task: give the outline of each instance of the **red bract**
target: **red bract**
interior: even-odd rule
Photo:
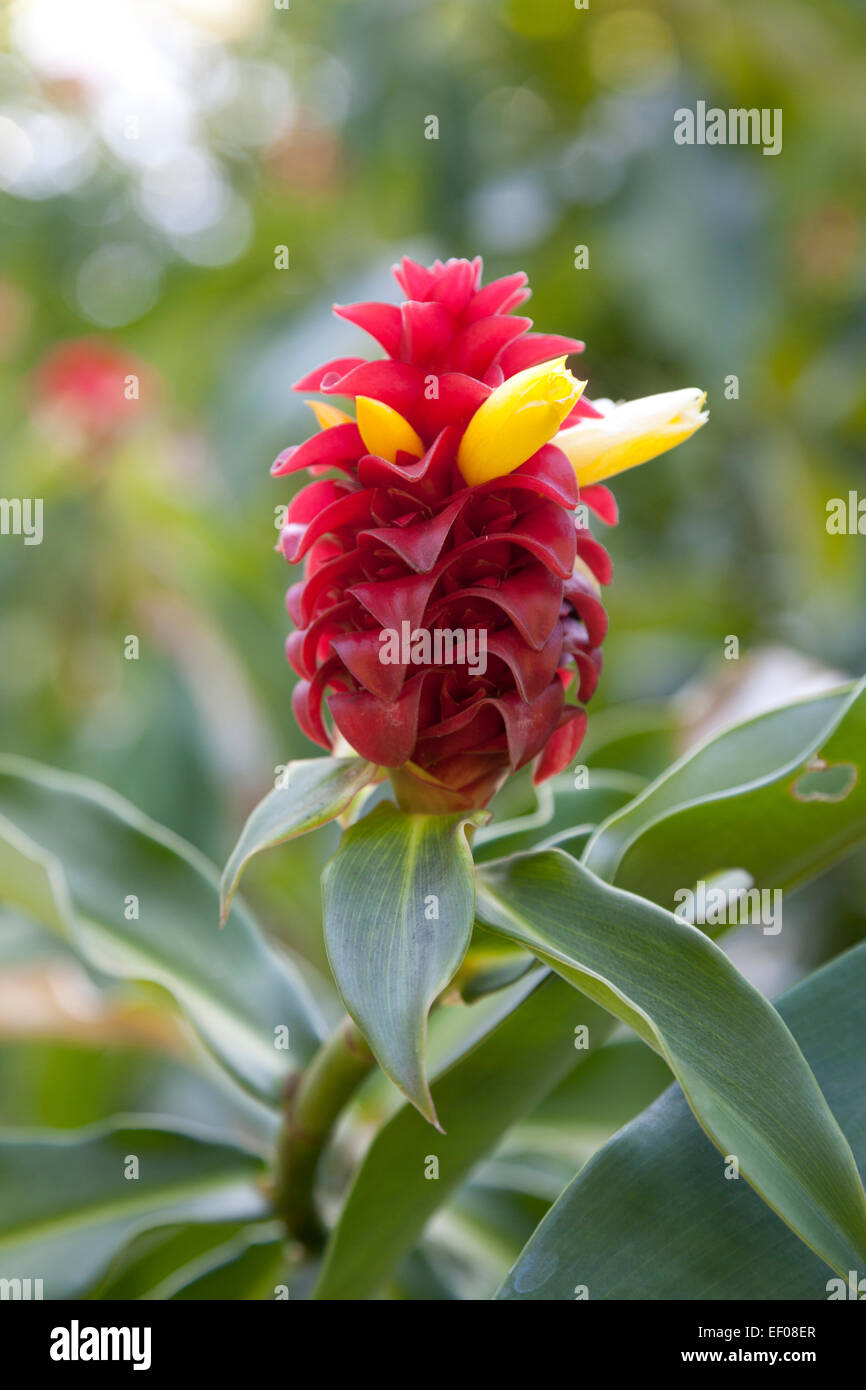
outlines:
[[[85,444],[103,443],[114,438],[130,426],[141,414],[140,385],[146,379],[149,389],[148,394],[153,395],[153,375],[132,355],[105,340],[85,338],[64,341],[55,345],[38,365],[33,381],[37,409],[46,415],[49,423],[72,432]]]
[[[419,436],[424,456],[398,451],[393,461],[368,452],[356,422],[342,419],[277,458],[272,470],[277,476],[308,468],[316,479],[293,498],[279,544],[289,562],[304,561],[304,577],[288,591],[288,610],[297,630],[287,639],[288,658],[300,678],[294,692],[295,715],[307,736],[330,750],[337,730],[362,757],[389,769],[403,805],[443,808],[484,806],[508,773],[535,759],[536,782],[563,770],[579,749],[587,719],[582,705],[596,689],[607,620],[597,587],[610,581],[610,558],[574,515],[579,500],[575,469],[559,448],[548,442],[513,472],[467,487],[455,461],[463,430],[494,388],[525,368],[583,350],[576,340],[529,332],[531,321],[512,312],[528,297],[525,274],[511,275],[481,288],[479,260],[438,262],[428,269],[405,259],[395,274],[408,299],[400,305],[364,303],[335,310],[371,334],[388,355],[384,360],[340,359],[326,364],[296,384],[299,390],[381,402],[397,411]],[[424,656],[424,634],[459,631],[486,640],[486,670]],[[419,659],[382,661],[384,633],[411,633]],[[579,499],[611,525],[616,519],[615,501],[605,487],[593,485]],[[598,413],[581,401],[565,424]]]

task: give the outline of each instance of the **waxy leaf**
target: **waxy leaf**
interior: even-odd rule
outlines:
[[[7,1129],[78,1129],[104,1122],[121,1113],[156,1115],[167,1124],[193,1122],[235,1139],[242,1136],[266,1148],[273,1143],[280,1121],[278,1113],[227,1079],[223,1071],[202,1057],[203,1066],[142,1045],[140,1033],[135,1040],[123,1040],[124,1014],[112,1014],[109,1030],[102,1026],[87,1040],[23,1036],[3,1037],[0,1067],[0,1124]],[[141,1002],[136,999],[130,1010],[131,1019],[142,1019]],[[9,977],[0,980],[9,989]]]
[[[143,1232],[130,1241],[111,1262],[105,1275],[89,1292],[89,1297],[103,1301],[125,1301],[161,1298],[170,1280],[172,1288],[190,1265],[209,1258],[215,1258],[239,1237],[249,1232],[266,1233],[270,1226],[262,1221],[252,1227],[242,1222],[217,1221],[154,1227]]]
[[[349,806],[354,798],[377,774],[376,766],[357,757],[326,758],[293,761],[287,766],[280,785],[269,792],[251,813],[223,872],[220,887],[220,923],[225,921],[242,873],[251,858],[259,852],[302,835],[334,819]]]
[[[673,892],[721,872],[743,868],[759,886],[783,888],[821,871],[866,836],[866,781],[860,769],[866,755],[866,685],[862,682],[768,712],[722,733],[675,765],[597,829],[583,854],[583,861],[595,874],[673,907]],[[806,770],[819,756],[828,767],[824,772]],[[833,767],[854,773],[837,782],[832,780]]]
[[[449,1067],[432,1085],[433,1098],[446,1132],[432,1142],[429,1129],[416,1111],[405,1105],[377,1133],[356,1175],[329,1243],[315,1297],[322,1299],[357,1299],[371,1296],[418,1240],[427,1222],[515,1122],[530,1112],[564,1077],[599,1048],[614,1026],[610,1017],[555,976],[535,976],[510,987],[515,1006],[476,1047]],[[588,1030],[589,1048],[577,1048],[574,1030],[583,1024]],[[438,1161],[437,1180],[426,1177],[431,1153]]]
[[[828,1269],[745,1184],[727,1175],[717,1153],[696,1126],[679,1087],[672,1087],[598,1153],[563,1192],[528,1243],[498,1296],[510,1300],[573,1300],[576,1285],[585,1285],[590,1299],[823,1300],[839,1289],[828,1290]],[[859,945],[796,986],[778,1001],[777,1009],[795,1035],[850,1143],[861,1170],[866,1172],[866,1109],[863,1090],[863,1060],[866,1055],[866,944]]]
[[[177,1222],[256,1221],[268,1217],[268,1206],[260,1186],[265,1169],[261,1157],[214,1137],[182,1129],[139,1126],[109,1126],[72,1133],[0,1138],[0,1279],[42,1281],[42,1297],[55,1300],[81,1297],[104,1272],[118,1251],[140,1231]]]
[[[286,1247],[284,1234],[277,1224],[246,1228],[223,1245],[207,1252],[187,1266],[175,1269],[148,1297],[159,1300],[206,1301],[274,1300],[277,1286],[286,1286],[287,1274]]]
[[[833,1268],[846,1271],[866,1261],[866,1197],[849,1147],[795,1041],[774,1009],[706,935],[652,904],[607,885],[562,851],[522,855],[477,870],[477,913],[484,924],[534,952],[585,993],[639,1030],[664,1055],[702,1127],[724,1155],[736,1157],[740,1172],[780,1216]]]
[[[334,977],[347,1008],[363,1032],[381,1067],[431,1122],[436,1123],[424,1066],[427,1017],[431,1004],[455,974],[465,954],[472,930],[474,898],[471,856],[466,836],[467,816],[407,814],[386,801],[346,831],[335,856],[326,865],[323,876],[325,942]]]
[[[270,948],[246,910],[236,904],[222,933],[218,927],[217,871],[202,855],[172,832],[150,821],[119,797],[93,783],[14,758],[0,757],[0,901],[8,901],[45,925],[62,931],[84,961],[107,975],[157,983],[172,994],[214,1056],[249,1089],[271,1101],[279,1100],[289,1070],[305,1064],[318,1046],[323,1029],[309,991],[289,957]]]
[[[616,869],[616,883],[671,907],[677,890],[713,878],[718,871],[743,870],[758,889],[785,891],[821,872],[866,841],[866,692],[862,691],[846,705],[831,728],[822,731],[798,756],[797,760],[723,798],[695,801],[655,820],[626,847]]]
[[[540,841],[588,838],[594,827],[634,797],[645,785],[644,780],[626,773],[584,768],[577,779],[572,773],[563,774],[538,787],[538,807],[530,814],[510,821],[494,822],[480,830],[473,840],[473,856],[476,864],[539,846]]]

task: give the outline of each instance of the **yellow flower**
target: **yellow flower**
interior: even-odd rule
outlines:
[[[576,426],[560,431],[552,441],[566,454],[573,465],[580,484],[587,485],[598,482],[650,460],[687,439],[706,422],[709,413],[702,410],[707,394],[695,387],[637,399],[614,407],[600,419],[586,418]]]
[[[306,400],[305,404],[311,408],[321,429],[324,430],[345,423],[351,423],[351,417],[345,412],[328,402],[321,402],[313,400]]]
[[[383,402],[359,395],[356,401],[358,428],[365,446],[370,453],[395,463],[398,451],[406,452],[420,458],[425,452],[424,443],[408,421],[397,411]]]
[[[568,370],[563,357],[518,372],[494,390],[473,415],[462,437],[457,456],[458,467],[467,484],[476,485],[513,472],[541,447],[550,440],[573,407],[586,383],[577,381]]]

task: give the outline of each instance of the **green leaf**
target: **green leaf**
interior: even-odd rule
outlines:
[[[607,1145],[569,1185],[530,1240],[498,1296],[510,1300],[572,1300],[576,1284],[586,1284],[591,1299],[793,1300],[826,1299],[828,1269],[744,1183],[726,1178],[717,1154],[695,1125],[680,1089],[673,1087]],[[849,1139],[862,1172],[866,1170],[866,1111],[862,1099],[863,1058],[866,1053],[866,944],[861,944],[796,986],[778,1001],[778,1010],[794,1034]]]
[[[222,1070],[208,1063],[207,1070],[181,1059],[127,1043],[106,1045],[106,1040],[78,1042],[47,1038],[4,1038],[0,1055],[0,1115],[5,1128],[78,1129],[105,1121],[121,1112],[156,1115],[171,1122],[190,1121],[230,1135],[251,1137],[266,1146],[273,1141],[280,1120],[277,1114],[228,1080]]]
[[[862,691],[845,709],[832,731],[825,731],[795,762],[780,769],[769,778],[726,799],[693,804],[654,823],[625,850],[615,877],[620,886],[635,888],[659,902],[673,904],[673,893],[700,880],[709,882],[718,871],[742,869],[750,876],[752,886],[783,891],[796,886],[831,866],[866,841],[866,693]]]
[[[289,1068],[305,1064],[317,1048],[322,1030],[310,993],[290,959],[269,947],[245,908],[235,906],[222,933],[218,929],[217,871],[202,855],[171,832],[151,822],[117,796],[91,782],[5,756],[0,759],[0,842],[4,847],[3,863],[16,873],[0,882],[0,899],[10,901],[49,927],[62,930],[86,962],[110,976],[155,982],[171,992],[215,1057],[240,1081],[265,1099],[278,1100]],[[288,1048],[275,1046],[277,1028],[288,1029]]]
[[[104,1272],[119,1250],[143,1229],[172,1222],[251,1221],[264,1219],[269,1211],[260,1187],[265,1165],[259,1156],[189,1129],[148,1127],[139,1123],[134,1127],[108,1127],[40,1138],[3,1136],[0,1147],[0,1279],[42,1279],[45,1299],[80,1298]],[[138,1160],[138,1177],[131,1176],[133,1157]]]
[[[542,839],[588,835],[595,826],[633,798],[645,785],[644,780],[622,772],[592,769],[588,773],[588,785],[575,786],[575,777],[570,773],[559,776],[538,788],[538,804],[536,810],[525,816],[511,821],[496,822],[479,830],[473,841],[473,857],[477,863],[536,847]]]
[[[863,682],[765,714],[724,732],[680,762],[597,829],[584,854],[584,863],[600,876],[670,906],[676,890],[737,868],[747,871],[756,884],[780,889],[812,876],[852,849],[866,834],[866,778],[856,776],[832,787],[829,799],[805,766],[820,753],[829,764],[859,771],[866,752],[866,686]]]
[[[620,1035],[591,1048],[547,1097],[503,1136],[491,1158],[481,1163],[437,1215],[415,1252],[428,1254],[458,1297],[484,1301],[493,1297],[521,1250],[574,1173],[612,1134],[648,1106],[670,1083],[670,1072],[662,1060],[639,1040],[618,1029]],[[400,1280],[407,1261],[395,1276]]]
[[[224,1246],[202,1255],[200,1259],[170,1275],[150,1296],[155,1299],[226,1301],[275,1300],[277,1285],[286,1285],[287,1271],[284,1232],[269,1225],[245,1229]]]
[[[209,1257],[214,1258],[242,1233],[251,1229],[266,1232],[269,1228],[266,1222],[250,1228],[244,1222],[216,1222],[154,1227],[139,1234],[125,1246],[111,1263],[104,1277],[89,1290],[89,1297],[102,1301],[128,1301],[159,1296],[157,1292],[166,1282],[199,1261]]]
[[[602,1047],[594,1050],[579,1067],[570,1073],[535,1110],[510,1130],[495,1158],[478,1173],[478,1180],[519,1187],[521,1172],[549,1173],[548,1182],[563,1177],[553,1191],[548,1184],[528,1188],[554,1200],[568,1181],[602,1144],[655,1100],[671,1083],[671,1072],[661,1057],[625,1029],[621,1029]]]
[[[667,1060],[701,1126],[723,1154],[737,1156],[741,1174],[817,1253],[836,1269],[845,1271],[866,1260],[866,1198],[848,1145],[796,1043],[774,1009],[739,973],[717,946],[701,932],[645,900],[609,886],[565,854],[557,850],[520,856],[477,870],[477,912],[482,923],[535,952],[588,995],[640,1030]]]
[[[515,948],[500,937],[485,931],[476,924],[468,951],[453,984],[465,1003],[471,1004],[487,995],[504,989],[536,967],[537,962],[533,954]]]
[[[418,1249],[450,1291],[448,1297],[465,1302],[490,1301],[546,1211],[548,1203],[516,1190],[505,1190],[466,1183],[439,1214]],[[395,1284],[400,1285],[406,1267],[406,1261],[396,1273]],[[420,1290],[414,1297],[424,1297]]]
[[[291,762],[287,767],[280,786],[270,791],[251,813],[225,867],[221,880],[220,922],[225,921],[242,873],[251,858],[259,852],[302,835],[332,820],[348,807],[358,793],[373,780],[378,770],[374,765],[357,757],[317,758]]]
[[[69,937],[68,922],[70,908],[66,886],[61,872],[32,842],[0,814],[0,898],[5,905],[23,910],[28,916],[50,928],[63,937]]]
[[[338,850],[323,873],[324,933],[330,965],[346,1007],[361,1029],[382,1068],[433,1124],[437,1123],[425,1073],[424,1058],[428,1012],[433,1001],[454,976],[468,947],[473,921],[474,894],[471,857],[464,828],[471,818],[463,815],[428,815],[403,813],[391,803],[383,803],[345,832]]]
[[[406,1105],[379,1130],[357,1173],[328,1246],[315,1298],[356,1299],[372,1295],[416,1242],[429,1218],[449,1197],[514,1122],[526,1114],[605,1039],[613,1026],[609,1018],[553,975],[535,976],[512,987],[514,1001],[519,1004],[470,1052],[452,1065],[433,1083],[433,1097],[446,1132],[432,1142],[429,1129],[415,1110]],[[575,1028],[583,1024],[589,1029],[590,1050],[575,1047]],[[430,1154],[439,1159],[438,1181],[425,1177]]]
[[[632,775],[637,774],[645,778],[657,776],[675,757],[681,722],[675,702],[669,701],[631,702],[593,712],[580,752],[581,760],[592,768],[617,769]]]

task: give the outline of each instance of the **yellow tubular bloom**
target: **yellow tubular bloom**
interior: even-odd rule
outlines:
[[[586,383],[577,381],[568,370],[563,357],[518,372],[493,391],[471,418],[460,443],[457,458],[458,467],[466,483],[473,486],[513,472],[551,439],[573,407]]]
[[[324,430],[338,425],[352,422],[351,416],[332,404],[312,400],[308,400],[304,403],[311,408],[321,429]]]
[[[387,404],[368,397],[358,396],[356,402],[358,428],[365,446],[370,453],[395,463],[399,450],[419,458],[426,452],[423,441],[405,418]]]
[[[707,394],[695,387],[638,399],[614,407],[601,419],[583,419],[578,425],[561,431],[553,441],[568,457],[575,469],[579,484],[586,485],[599,482],[648,461],[687,439],[706,422],[709,413],[702,410]]]

